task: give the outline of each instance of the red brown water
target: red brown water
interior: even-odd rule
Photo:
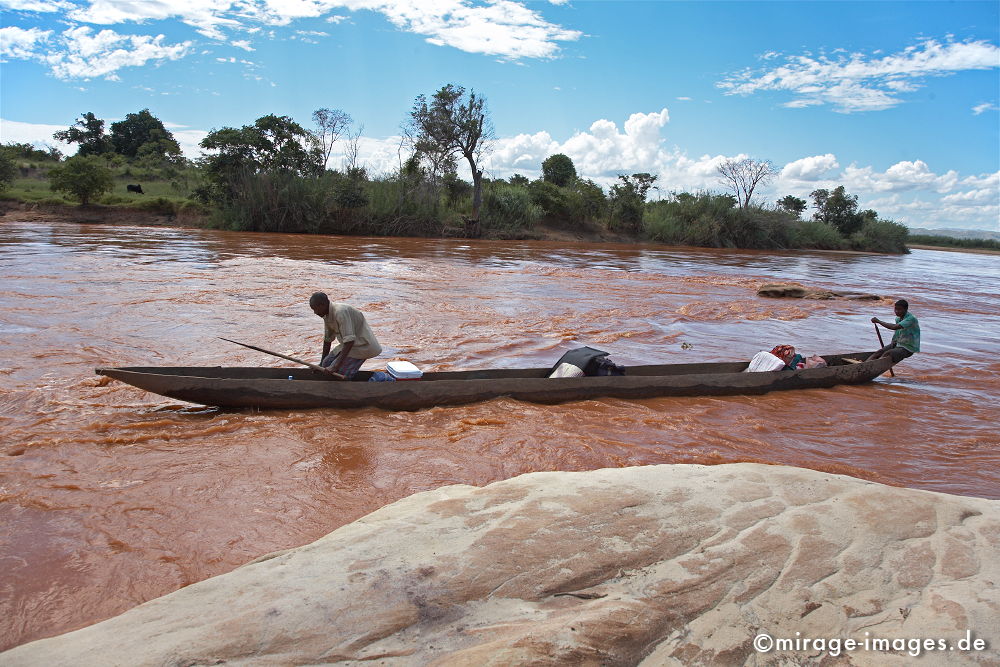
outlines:
[[[759,462],[800,466],[889,484],[1000,499],[998,332],[1000,328],[1000,256],[918,250],[906,256],[728,251],[637,246],[243,234],[200,230],[4,222],[0,232],[0,649],[81,627],[276,550],[305,544],[393,500],[447,484],[481,485],[527,472],[668,463]],[[791,301],[756,297],[757,284],[775,279],[908,298],[924,332],[923,352],[897,367],[899,376],[865,385],[747,397],[585,401],[551,407],[506,400],[405,413],[370,410],[222,411],[186,405],[93,375],[97,365],[282,365],[271,358],[217,339],[227,336],[314,361],[321,351],[321,323],[305,303],[317,288],[364,310],[384,347],[382,359],[405,358],[428,370],[551,365],[565,350],[585,343],[607,350],[620,365],[743,359],[783,342],[809,353],[849,352],[877,348],[871,317],[892,318],[891,302]]]

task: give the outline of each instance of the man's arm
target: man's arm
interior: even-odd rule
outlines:
[[[322,360],[326,358],[330,351],[331,347],[331,341],[324,341],[320,361],[321,364]]]
[[[871,319],[872,322],[880,325],[890,330],[898,330],[904,328],[904,327],[898,324],[891,323],[885,322],[875,317]]]

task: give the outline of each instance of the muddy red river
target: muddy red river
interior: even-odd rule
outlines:
[[[482,485],[528,472],[669,463],[761,462],[806,467],[894,485],[1000,499],[1000,360],[1000,256],[918,250],[906,256],[704,250],[640,246],[244,234],[199,230],[6,221],[0,227],[0,649],[81,627],[276,550],[301,545],[408,494],[450,484]],[[95,376],[94,367],[126,365],[289,365],[218,339],[222,335],[316,362],[322,347],[321,322],[306,305],[315,289],[364,310],[385,349],[380,360],[407,359],[427,370],[549,366],[566,350],[585,344],[607,350],[619,365],[747,359],[759,350],[789,342],[805,353],[850,352],[877,348],[871,316],[892,319],[891,298],[907,298],[923,329],[923,352],[897,366],[897,376],[862,385],[745,397],[597,400],[550,406],[508,400],[406,413],[374,410],[224,411],[184,404]],[[880,302],[779,300],[756,297],[755,288],[765,281],[798,281],[810,286],[871,292],[888,297]]]

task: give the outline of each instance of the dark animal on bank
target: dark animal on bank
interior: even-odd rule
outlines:
[[[144,194],[142,189],[141,184],[127,184],[126,188],[128,192],[133,192],[139,194]]]

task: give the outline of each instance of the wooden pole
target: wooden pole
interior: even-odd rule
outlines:
[[[880,346],[880,349],[885,347],[882,336],[877,323],[874,323],[874,325],[879,342]],[[891,377],[895,377],[892,367],[889,368],[889,373]]]
[[[332,376],[343,381],[346,377],[341,374],[335,373],[326,368],[286,355],[265,349],[252,345],[221,337],[219,339],[229,342],[251,349],[261,352],[306,366],[325,375]]]

